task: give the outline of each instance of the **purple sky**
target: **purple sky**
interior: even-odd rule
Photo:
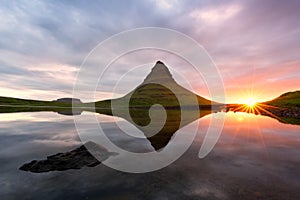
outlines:
[[[294,0],[280,1],[274,0],[224,1],[175,1],[171,0],[127,1],[94,1],[20,1],[16,2],[8,0],[0,2],[0,96],[10,96],[23,98],[44,99],[49,100],[72,95],[73,83],[82,61],[97,44],[114,34],[134,28],[145,27],[162,27],[177,30],[193,38],[206,49],[220,70],[225,86],[227,102],[239,102],[251,95],[258,100],[269,100],[287,91],[300,90],[300,1]],[[152,64],[132,76],[127,87],[133,87],[142,81],[156,61],[154,59]],[[97,99],[104,99],[112,95],[103,88],[99,87],[96,94]],[[199,79],[197,92],[201,95],[210,98],[202,81]],[[111,77],[117,79],[124,74],[124,68],[116,67],[112,71]],[[174,63],[164,61],[169,66]],[[183,66],[182,68],[183,73],[187,73]],[[132,65],[129,61],[126,65]],[[111,84],[108,79],[107,84]]]

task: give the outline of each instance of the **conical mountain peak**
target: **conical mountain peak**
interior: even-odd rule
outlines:
[[[161,61],[157,61],[155,65],[152,69],[150,73],[146,78],[145,77],[144,83],[156,82],[157,83],[165,83],[170,81],[174,81],[174,80],[169,70],[165,64]]]

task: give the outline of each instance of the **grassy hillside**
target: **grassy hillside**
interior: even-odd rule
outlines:
[[[5,97],[0,97],[0,105],[4,105],[11,106],[15,105],[22,106],[51,106],[66,107],[70,107],[73,105],[69,103],[68,103],[52,101],[48,101],[34,100],[21,99],[17,98]]]
[[[84,110],[80,107],[85,104],[78,104],[78,108],[73,108],[71,103],[64,102],[50,101],[31,100],[15,98],[7,97],[0,97],[0,113],[6,113],[27,112],[39,112],[48,111],[55,112],[66,115],[80,114],[80,113]]]
[[[128,105],[133,108],[142,108],[149,109],[152,105],[157,104],[163,105],[165,108],[169,108],[173,109],[175,108],[184,107],[199,106],[203,108],[211,108],[212,105],[220,105],[219,103],[213,102],[198,95],[181,86],[173,79],[172,75],[166,65],[160,61],[157,61],[155,65],[151,70],[151,72],[147,75],[142,84],[138,86],[132,91],[123,97],[121,98],[103,101],[95,102],[96,106],[102,108],[107,108],[112,103],[114,108],[118,107],[121,108],[127,107]]]
[[[169,89],[159,84],[153,84],[149,84],[141,85],[131,92],[123,97],[118,99],[107,100],[103,101],[99,101],[95,103],[96,107],[104,107],[110,106],[110,101],[114,101],[114,106],[125,107],[129,104],[131,108],[132,107],[143,107],[148,108],[154,104],[159,104],[165,107],[169,107],[192,106],[210,106],[218,103],[216,103],[199,96],[176,84],[171,85],[172,90]]]
[[[300,107],[300,91],[296,91],[292,92],[289,92],[285,93],[278,97],[273,100],[266,102],[266,104],[273,105],[271,106],[286,107]]]
[[[32,100],[27,99],[23,99],[8,97],[0,97],[0,105],[2,108],[1,107],[2,111],[6,105],[7,108],[12,107],[18,107],[18,108],[22,107],[25,108],[27,107],[28,109],[32,107],[65,107],[70,108],[72,107],[72,103],[64,102],[50,101]],[[82,104],[78,104],[79,106]]]

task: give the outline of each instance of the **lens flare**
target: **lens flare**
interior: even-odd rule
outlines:
[[[246,98],[245,104],[250,107],[254,107],[257,103],[257,101],[253,98],[248,98],[247,100]]]

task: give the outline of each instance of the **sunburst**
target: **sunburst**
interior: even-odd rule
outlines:
[[[247,105],[249,107],[254,107],[257,103],[257,101],[253,98],[248,98],[247,100],[246,98],[245,105]]]

